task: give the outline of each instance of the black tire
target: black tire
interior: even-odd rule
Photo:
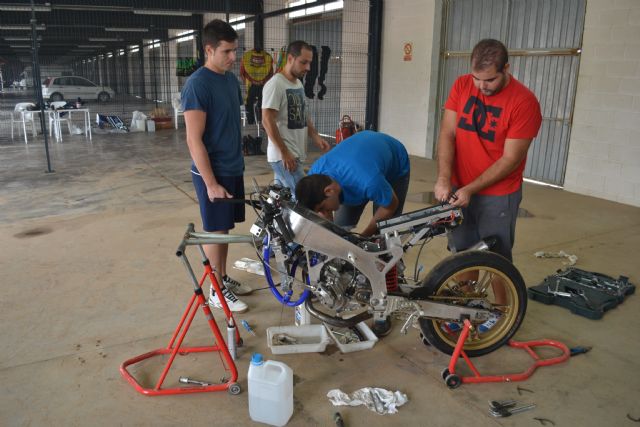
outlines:
[[[441,376],[443,380],[446,380],[450,373],[449,368],[444,368],[442,372],[441,371]]]
[[[97,100],[100,102],[107,102],[110,100],[110,96],[109,93],[103,91],[98,94]]]
[[[421,331],[419,335],[421,341],[424,345],[428,347],[432,345],[430,344],[422,333]]]
[[[56,102],[64,100],[64,98],[62,94],[57,92],[55,92],[49,98],[51,102]]]
[[[477,327],[472,330],[463,348],[468,356],[475,357],[490,353],[508,342],[521,325],[526,311],[527,303],[526,287],[520,274],[513,264],[500,255],[485,251],[469,251],[456,254],[446,258],[436,265],[423,281],[420,288],[411,294],[411,299],[428,299],[458,305],[462,303],[470,306],[483,307],[501,315],[494,326],[482,333]],[[423,339],[439,350],[447,354],[452,354],[462,328],[454,332],[446,325],[447,321],[439,319],[421,318],[419,322]],[[504,284],[506,302],[499,307],[495,303],[495,294],[491,283],[496,277],[501,279]],[[462,284],[456,277],[462,274],[477,272],[479,280],[466,280],[470,283]],[[484,292],[478,292],[483,283],[489,283]]]

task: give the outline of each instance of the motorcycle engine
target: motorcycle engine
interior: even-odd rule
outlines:
[[[320,275],[320,280],[318,284],[318,288],[314,292],[324,306],[336,311],[343,311],[348,309],[352,309],[360,305],[354,298],[371,288],[366,277],[362,274],[352,265],[346,261],[341,259],[332,259],[323,265]]]

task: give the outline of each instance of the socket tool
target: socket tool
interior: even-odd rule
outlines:
[[[191,379],[187,377],[179,377],[179,382],[183,384],[189,384],[203,386],[209,386],[213,384],[207,382],[196,380]]]

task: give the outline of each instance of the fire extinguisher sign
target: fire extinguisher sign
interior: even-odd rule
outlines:
[[[410,61],[412,60],[412,56],[413,46],[412,42],[405,42],[403,46],[403,51],[404,55],[403,57],[404,61]]]

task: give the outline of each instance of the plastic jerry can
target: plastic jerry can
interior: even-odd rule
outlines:
[[[311,323],[310,315],[306,308],[306,301],[301,304],[297,305],[295,308],[294,320],[294,324],[297,326],[310,325]]]
[[[276,426],[285,426],[292,415],[293,411],[293,374],[291,368],[281,362],[269,360],[264,361],[261,353],[255,353],[252,357],[248,373],[248,389],[249,411],[250,417],[254,421]]]

